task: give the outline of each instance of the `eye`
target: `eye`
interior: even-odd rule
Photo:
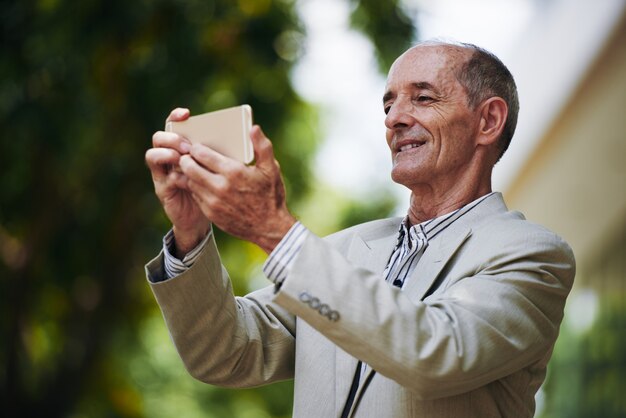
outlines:
[[[388,114],[391,108],[391,104],[385,104],[384,107],[384,113],[387,114]]]
[[[432,97],[425,95],[419,95],[415,100],[418,102],[428,102],[434,100]]]

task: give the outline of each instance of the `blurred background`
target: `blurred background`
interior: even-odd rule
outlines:
[[[242,103],[253,106],[255,119],[273,141],[285,177],[291,210],[320,236],[361,221],[406,212],[408,193],[390,182],[381,101],[386,71],[394,58],[415,41],[435,37],[476,43],[496,53],[511,68],[520,89],[521,109],[517,133],[507,154],[495,169],[494,187],[504,193],[509,205],[564,236],[577,254],[578,274],[545,384],[538,395],[537,417],[626,417],[626,115],[626,2],[622,0],[386,0],[140,0],[134,1],[0,0],[0,123],[3,129],[0,150],[0,407],[6,417],[290,417],[293,390],[291,381],[251,390],[227,390],[201,384],[185,374],[144,277],[143,265],[158,252],[169,225],[158,204],[142,157],[172,107],[186,106],[196,114]],[[237,295],[267,284],[259,270],[265,256],[258,248],[216,232]]]

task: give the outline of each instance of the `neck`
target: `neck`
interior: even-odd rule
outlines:
[[[445,187],[435,187],[429,184],[419,185],[412,187],[408,215],[410,223],[414,225],[437,217],[451,212],[462,207],[475,200],[491,192],[491,182],[489,177],[485,181],[471,185],[455,184],[449,185]]]

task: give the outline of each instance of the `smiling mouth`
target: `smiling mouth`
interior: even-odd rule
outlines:
[[[420,146],[424,145],[424,142],[420,142],[418,143],[411,143],[403,145],[399,147],[398,147],[397,151],[400,152],[408,151],[409,150],[420,147]]]

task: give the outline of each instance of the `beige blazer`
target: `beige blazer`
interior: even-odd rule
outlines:
[[[312,235],[306,240],[285,283],[277,293],[272,285],[243,297],[233,297],[228,274],[221,264],[215,243],[211,240],[192,269],[174,279],[152,284],[163,276],[162,255],[147,264],[148,277],[174,342],[190,374],[204,382],[227,387],[250,387],[294,377],[295,383],[293,417],[337,417],[342,414],[359,358],[370,366],[368,376],[363,376],[349,415],[353,417],[532,417],[535,409],[534,396],[545,377],[546,367],[559,329],[566,297],[574,281],[574,260],[570,247],[554,233],[524,220],[521,214],[507,210],[500,194],[494,194],[432,240],[402,291],[385,282],[381,276],[397,237],[400,218],[376,221],[353,227],[323,239]]]

